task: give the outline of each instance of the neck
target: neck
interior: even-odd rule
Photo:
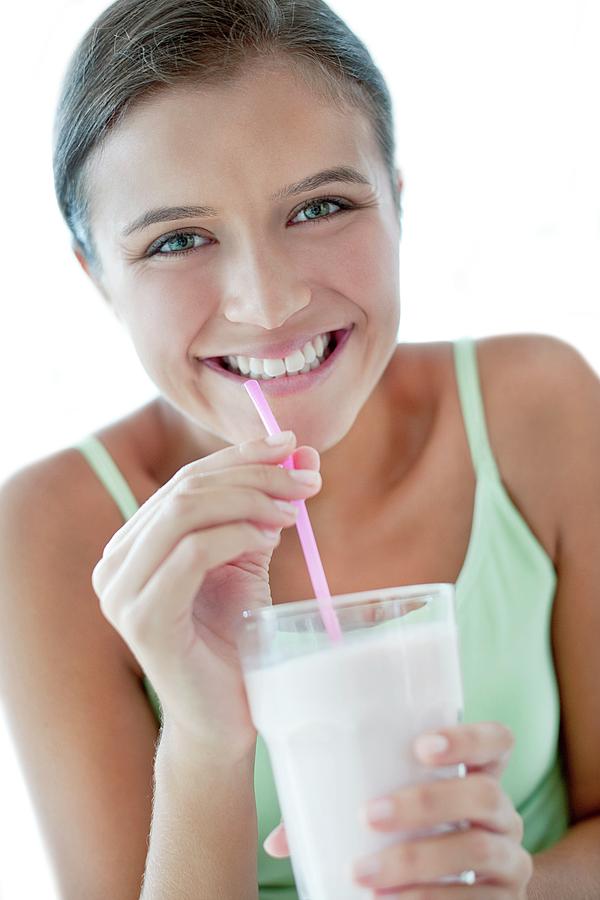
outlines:
[[[394,467],[395,446],[395,426],[392,399],[385,377],[378,384],[360,411],[354,423],[342,440],[321,455],[321,470],[323,485],[321,492],[310,501],[311,515],[318,517],[322,515],[328,518],[326,510],[335,510],[335,519],[339,522],[355,519],[356,512],[377,503],[385,495]]]

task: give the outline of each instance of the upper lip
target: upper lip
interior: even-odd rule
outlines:
[[[203,359],[219,359],[229,356],[243,356],[248,358],[269,359],[281,359],[291,354],[296,350],[300,350],[310,341],[318,335],[328,334],[334,331],[345,330],[352,326],[337,327],[329,328],[297,334],[289,339],[263,346],[259,348],[258,347],[239,349],[220,354],[217,356],[208,356]]]

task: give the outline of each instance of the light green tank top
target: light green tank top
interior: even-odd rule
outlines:
[[[501,782],[524,821],[524,846],[533,854],[549,847],[566,832],[569,822],[567,790],[558,750],[560,707],[550,639],[550,622],[557,577],[552,562],[505,491],[488,440],[478,376],[475,343],[468,338],[454,343],[455,366],[464,422],[477,479],[471,536],[465,560],[456,585],[457,610],[465,700],[465,722],[497,720],[510,727],[515,737],[515,747]],[[266,854],[261,844],[281,819],[267,748],[259,735],[256,748],[255,787],[258,824],[258,871],[260,900],[298,900],[289,859],[274,859]],[[127,520],[140,506],[104,446],[91,435],[75,446],[84,454]],[[160,702],[147,678],[143,683],[159,723],[161,718]]]

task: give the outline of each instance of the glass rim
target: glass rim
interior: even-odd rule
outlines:
[[[441,594],[454,593],[456,585],[451,582],[439,582],[435,583],[407,585],[335,595],[331,597],[333,608],[347,603],[359,605],[361,601],[370,598],[408,600],[435,593]],[[243,609],[242,617],[245,621],[272,616],[290,615],[303,612],[310,608],[319,613],[319,607],[317,597],[303,600],[277,604],[251,609]]]

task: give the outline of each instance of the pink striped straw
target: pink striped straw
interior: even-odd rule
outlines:
[[[323,623],[332,641],[342,641],[342,632],[331,599],[331,595],[306,507],[305,501],[294,501],[298,508],[296,526],[307,567]],[[247,380],[244,385],[269,435],[280,433],[279,427],[258,382],[254,380]],[[291,455],[284,461],[283,466],[289,469],[294,469],[293,459]]]

